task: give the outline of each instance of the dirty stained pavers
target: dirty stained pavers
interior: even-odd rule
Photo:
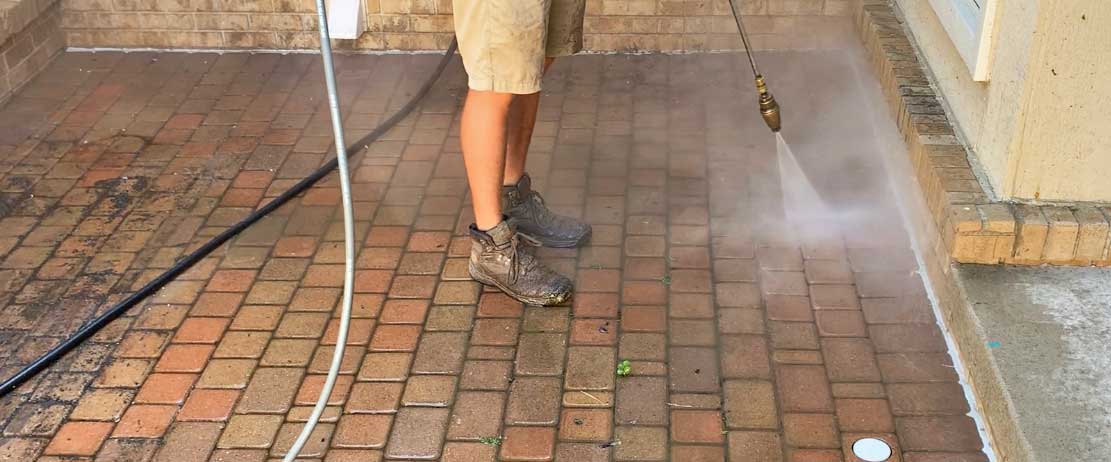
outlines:
[[[832,203],[867,203],[844,228],[797,229],[782,224],[773,140],[764,130],[737,55],[584,56],[558,62],[547,81],[528,169],[551,206],[594,223],[594,241],[583,250],[537,250],[542,259],[577,282],[574,303],[551,309],[525,308],[467,277],[469,206],[456,126],[466,79],[455,62],[417,112],[357,157],[353,176],[359,248],[350,344],[330,406],[303,454],[322,461],[435,460],[450,462],[494,460],[853,461],[849,447],[862,436],[882,439],[894,448],[893,462],[984,461],[980,439],[901,227],[865,124],[837,99],[864,97],[842,52],[769,53],[761,60],[784,107],[785,134],[821,193]],[[65,53],[0,111],[0,346],[6,377],[94,316],[322,164],[331,141],[318,58],[310,55],[134,53]],[[0,460],[257,461],[279,459],[299,431],[321,387],[335,342],[343,260],[338,182],[333,176],[249,229],[0,403]],[[409,98],[434,66],[437,56],[340,56],[340,84],[350,140],[366,133]]]

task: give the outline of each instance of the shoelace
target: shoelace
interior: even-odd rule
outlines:
[[[517,282],[520,272],[518,268],[520,257],[520,246],[522,242],[535,246],[541,246],[540,242],[530,236],[519,233],[515,233],[508,243],[510,246],[510,260],[509,281],[511,285]],[[527,255],[528,257],[524,263],[525,267],[525,272],[532,270],[536,265],[536,260]]]

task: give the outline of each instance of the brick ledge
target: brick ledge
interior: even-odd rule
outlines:
[[[20,32],[56,4],[59,0],[18,0],[13,2],[4,2],[0,7],[0,44],[4,44],[11,38]]]
[[[38,14],[20,30],[0,41],[0,105],[6,104],[16,92],[47,66],[56,55],[63,49],[65,44],[60,25],[61,20],[60,3],[55,0],[37,2],[47,5],[47,9]],[[17,6],[36,4],[34,0],[22,0]],[[8,26],[14,18],[0,13],[0,19],[8,20]],[[5,30],[0,30],[0,34],[9,33]]]
[[[857,29],[871,58],[872,64],[907,146],[918,181],[951,260],[960,263],[1035,265],[1111,266],[1109,253],[1111,212],[1110,206],[1074,204],[1056,205],[1030,205],[991,201],[976,178],[968,161],[968,153],[957,137],[926,74],[925,65],[908,36],[892,5],[887,0],[864,0],[856,17]]]

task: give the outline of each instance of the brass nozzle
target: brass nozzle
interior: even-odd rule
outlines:
[[[762,76],[758,75],[756,78],[756,84],[759,96],[759,106],[761,115],[768,126],[773,132],[779,132],[781,127],[780,108],[773,95],[769,92]]]

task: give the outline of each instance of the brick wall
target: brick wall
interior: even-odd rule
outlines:
[[[43,1],[23,0],[18,2],[0,2],[0,104],[6,102],[12,94],[47,65],[52,57],[64,47],[64,37],[60,28],[60,9],[56,0]]]
[[[1042,264],[1111,267],[1111,204],[1080,203],[1053,205],[1018,204],[992,201],[976,179],[969,162],[966,148],[954,133],[953,126],[942,107],[940,97],[928,81],[926,64],[912,42],[894,6],[887,0],[865,0],[856,18],[860,35],[865,47],[871,54],[873,70],[879,78],[890,108],[906,141],[911,162],[933,221],[940,234],[936,252],[960,263],[1034,265]]]
[[[62,0],[64,4],[63,26],[70,46],[89,47],[249,48],[294,49],[316,47],[314,0]],[[588,0],[586,25],[586,48],[597,51],[655,51],[737,49],[740,45],[726,0]],[[451,0],[366,0],[368,31],[358,40],[342,44],[346,48],[377,50],[430,50],[446,48],[452,37]],[[825,34],[843,25],[833,17],[849,15],[852,0],[739,0],[756,49],[820,47]]]

